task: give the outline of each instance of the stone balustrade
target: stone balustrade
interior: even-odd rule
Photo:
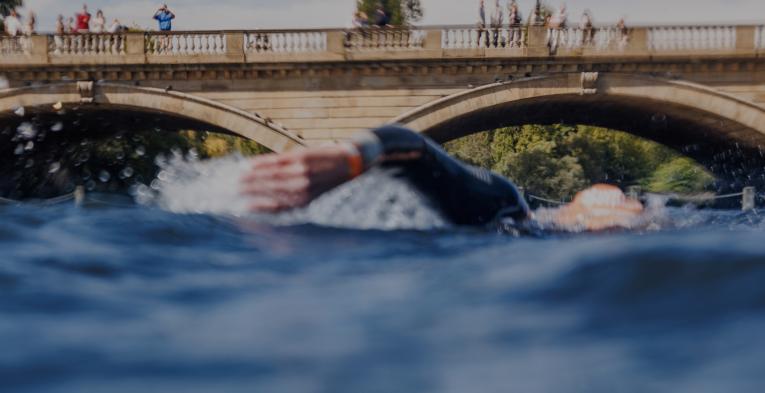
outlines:
[[[476,27],[452,27],[444,28],[442,32],[442,48],[447,50],[452,49],[518,49],[525,48],[527,44],[526,35],[528,31],[527,26],[517,25],[496,29],[480,29]]]
[[[595,27],[591,29],[572,28],[558,29],[519,25],[493,29],[480,29],[474,26],[456,26],[350,30],[331,29],[303,30],[170,32],[69,35],[65,36],[43,35],[28,37],[0,37],[0,65],[90,64],[183,63],[238,63],[367,60],[403,59],[480,58],[570,56],[655,56],[679,54],[717,55],[757,53],[765,49],[765,26],[724,25],[706,26],[653,26],[630,28],[626,35],[614,26]]]
[[[4,57],[8,57],[16,55],[25,55],[28,51],[29,45],[27,41],[29,39],[26,37],[8,37],[0,36],[0,55]],[[2,62],[2,58],[0,58],[0,62]]]
[[[289,53],[309,53],[322,52],[327,50],[327,33],[323,31],[298,31],[294,32],[284,31],[261,31],[257,32],[245,32],[245,51],[252,53],[288,54]]]
[[[376,29],[353,30],[346,32],[346,36],[345,47],[352,51],[386,51],[417,50],[423,48],[427,35],[427,31],[419,29],[393,28],[384,28],[386,29],[374,28]]]
[[[79,34],[77,35],[62,35],[48,36],[48,54],[55,56],[75,56],[79,55],[88,56],[106,56],[115,55],[117,56],[125,54],[125,34]]]
[[[660,27],[650,27],[648,30],[648,48],[656,52],[681,51],[699,51],[722,50],[732,50],[736,49],[737,32],[737,26],[664,26]]]
[[[628,42],[629,34],[624,37],[617,27],[609,26],[605,27],[595,27],[587,29],[577,27],[573,27],[562,29],[548,29],[547,33],[548,41],[554,43],[557,34],[558,43],[558,47],[566,50],[589,49],[597,51],[624,51]]]
[[[175,32],[173,33],[147,33],[145,43],[145,53],[149,56],[171,56],[178,57],[202,55],[222,55],[226,53],[227,44],[225,34],[217,32]]]

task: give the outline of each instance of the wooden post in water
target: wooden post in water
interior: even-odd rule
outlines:
[[[754,187],[744,187],[742,195],[742,211],[751,211],[755,209],[755,197],[756,191]]]
[[[642,193],[642,188],[639,186],[629,186],[627,189],[627,198],[635,200],[639,200]]]
[[[75,205],[79,207],[80,205],[81,207],[83,203],[85,198],[85,188],[82,186],[77,186],[75,189],[74,193],[74,197]]]

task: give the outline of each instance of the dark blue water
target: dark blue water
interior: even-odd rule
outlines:
[[[613,234],[516,238],[491,232],[450,229],[418,231],[337,229],[307,224],[273,226],[254,219],[172,213],[152,207],[76,206],[44,206],[0,206],[0,390],[4,392],[627,392],[753,392],[765,390],[765,240],[765,225],[757,213],[669,211],[669,225],[663,230]]]

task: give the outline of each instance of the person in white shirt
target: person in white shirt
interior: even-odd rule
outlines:
[[[103,12],[99,9],[97,12],[96,16],[90,23],[90,32],[98,34],[105,32],[105,27],[106,21]]]
[[[23,33],[24,28],[19,16],[15,10],[11,10],[10,14],[4,18],[3,22],[6,34],[11,37],[15,37]]]

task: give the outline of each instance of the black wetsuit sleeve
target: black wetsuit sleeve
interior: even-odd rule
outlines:
[[[372,130],[373,134],[379,139],[382,149],[382,166],[401,168],[400,175],[410,181],[412,185],[428,198],[456,225],[483,225],[488,224],[499,218],[509,217],[519,221],[525,220],[529,214],[529,207],[513,183],[503,177],[486,170],[467,165],[450,156],[439,146],[428,138],[403,127],[392,125]]]

